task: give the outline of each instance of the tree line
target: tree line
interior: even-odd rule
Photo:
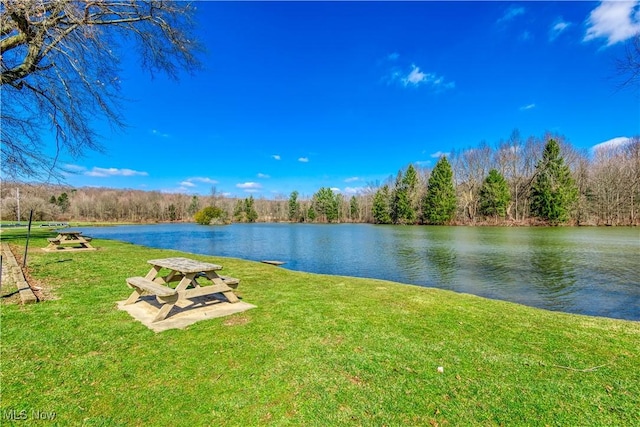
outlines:
[[[32,209],[35,220],[56,221],[98,221],[142,223],[175,221],[220,222],[316,222],[320,223],[353,222],[388,224],[492,224],[516,225],[539,224],[612,225],[639,225],[640,185],[640,138],[634,137],[622,144],[600,147],[590,152],[577,150],[561,136],[548,134],[541,137],[521,138],[517,130],[509,138],[492,146],[484,142],[475,147],[451,153],[440,158],[433,169],[410,164],[381,183],[370,183],[357,194],[348,196],[324,187],[307,197],[296,191],[270,199],[249,197],[245,198],[224,197],[214,186],[209,195],[168,194],[156,191],[123,190],[99,188],[73,188],[62,186],[3,182],[0,191],[1,220],[10,221],[19,219],[24,222]]]

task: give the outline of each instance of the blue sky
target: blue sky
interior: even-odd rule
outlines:
[[[115,132],[105,123],[95,125],[104,136],[105,151],[63,161],[77,173],[68,177],[69,185],[92,186],[209,194],[213,185],[218,192],[240,197],[287,197],[293,189],[308,197],[323,186],[350,195],[371,182],[382,181],[410,163],[432,167],[440,154],[506,139],[516,127],[524,137],[550,131],[564,134],[575,147],[586,148],[617,138],[640,135],[640,105],[637,88],[618,89],[615,60],[623,55],[625,42],[640,30],[640,2],[575,2],[198,2],[199,33],[207,51],[203,57],[204,69],[191,77],[187,72],[177,81],[142,73],[134,58],[124,57],[121,77],[126,130]]]

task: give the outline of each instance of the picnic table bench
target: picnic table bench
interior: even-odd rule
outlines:
[[[153,295],[161,305],[152,322],[164,320],[172,309],[179,301],[207,295],[222,294],[230,304],[240,301],[232,290],[237,289],[240,280],[232,277],[218,275],[217,271],[221,270],[223,266],[180,257],[157,259],[147,261],[152,267],[145,277],[138,276],[126,278],[127,285],[134,290],[123,305],[135,304],[145,293]],[[197,281],[204,278],[213,284],[203,286]],[[174,282],[179,282],[174,289],[169,285]],[[166,275],[160,274],[167,271]]]
[[[47,247],[42,249],[46,251],[74,251],[95,250],[96,248],[92,247],[90,243],[93,238],[86,236],[82,236],[82,232],[78,231],[60,231],[57,237],[47,239],[49,243]]]

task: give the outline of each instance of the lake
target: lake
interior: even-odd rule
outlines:
[[[174,249],[192,253],[239,258],[258,261],[267,259],[285,261],[284,268],[316,273],[376,278],[429,287],[434,287],[558,311],[640,321],[640,230],[636,228],[593,228],[557,227],[549,228],[389,226],[362,224],[296,224],[258,223],[221,226],[203,226],[195,224],[169,224],[79,228],[87,236],[119,240],[157,248]]]

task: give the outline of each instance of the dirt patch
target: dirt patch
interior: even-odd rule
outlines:
[[[235,326],[242,325],[246,324],[250,322],[250,319],[246,317],[242,316],[237,316],[239,317],[233,317],[224,321],[223,324],[225,326]]]
[[[55,299],[53,293],[49,291],[49,286],[44,282],[34,279],[31,275],[28,267],[22,269],[23,259],[23,255],[20,251],[8,244],[4,243],[2,245],[3,260],[2,273],[2,304],[14,304],[24,303],[24,290],[30,291],[32,295],[30,299],[31,302]],[[18,292],[17,288],[23,288]]]
[[[28,265],[27,268],[23,269],[23,273],[26,280],[39,302],[57,299],[53,294],[49,285],[41,280],[36,279],[31,276]]]

